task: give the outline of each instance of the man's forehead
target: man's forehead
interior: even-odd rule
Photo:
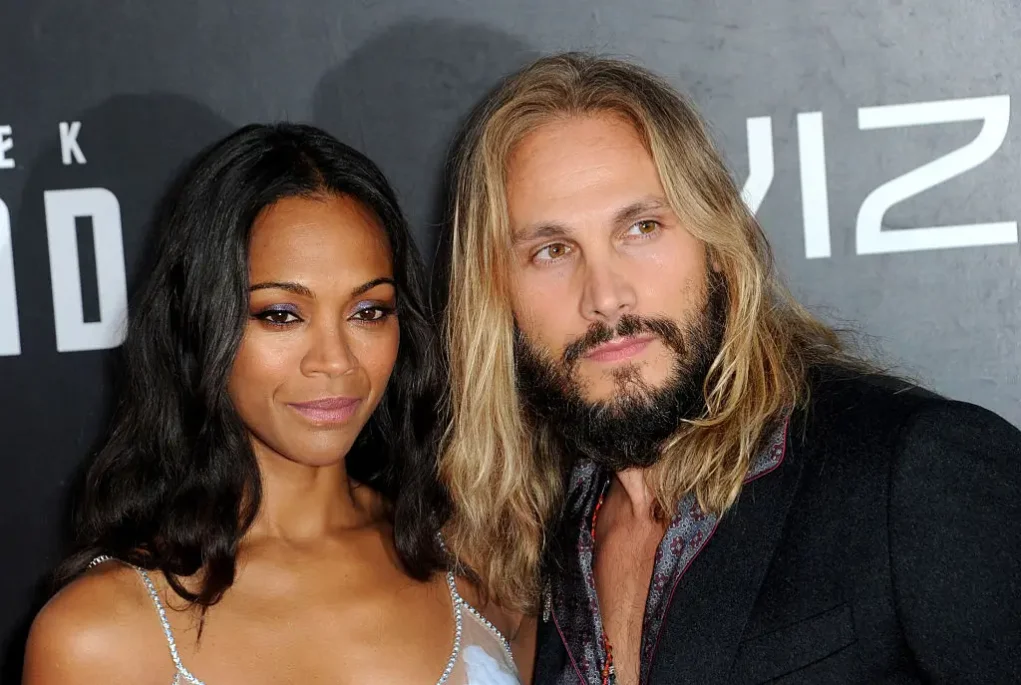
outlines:
[[[546,223],[571,223],[575,220],[587,221],[586,215],[597,216],[604,222],[642,203],[650,204],[650,195],[663,204],[665,195],[656,163],[631,125],[613,117],[591,116],[561,120],[543,125],[526,136],[513,150],[506,167],[505,188],[511,223],[516,233],[531,231]]]

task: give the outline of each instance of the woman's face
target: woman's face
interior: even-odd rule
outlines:
[[[293,197],[280,200],[263,211],[253,224],[249,254],[249,317],[228,384],[228,394],[251,435],[256,455],[276,454],[294,462],[318,466],[333,465],[343,459],[380,400],[396,360],[399,338],[391,255],[386,235],[373,213],[351,198],[331,195],[311,198]]]

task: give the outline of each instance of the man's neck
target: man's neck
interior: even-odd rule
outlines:
[[[615,479],[620,492],[624,496],[620,500],[621,509],[633,520],[644,522],[652,522],[655,518],[655,502],[653,494],[646,481],[646,469],[634,468],[615,473]]]

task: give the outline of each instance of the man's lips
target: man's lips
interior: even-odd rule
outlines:
[[[640,353],[654,340],[654,336],[633,336],[624,338],[615,339],[597,346],[585,355],[585,359],[598,362],[613,362],[628,359]]]
[[[341,423],[352,417],[361,402],[361,398],[343,397],[330,397],[299,403],[293,403],[289,405],[306,418],[317,423]]]

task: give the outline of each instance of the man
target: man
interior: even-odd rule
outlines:
[[[1021,676],[1021,433],[1010,424],[975,406],[952,402],[880,373],[845,349],[839,337],[795,302],[774,274],[769,247],[692,108],[663,81],[630,63],[570,54],[542,59],[506,81],[480,108],[467,128],[457,160],[447,327],[453,417],[440,465],[455,502],[450,539],[492,593],[512,606],[536,594],[533,572],[545,549],[536,683],[745,683],[1010,682]]]

